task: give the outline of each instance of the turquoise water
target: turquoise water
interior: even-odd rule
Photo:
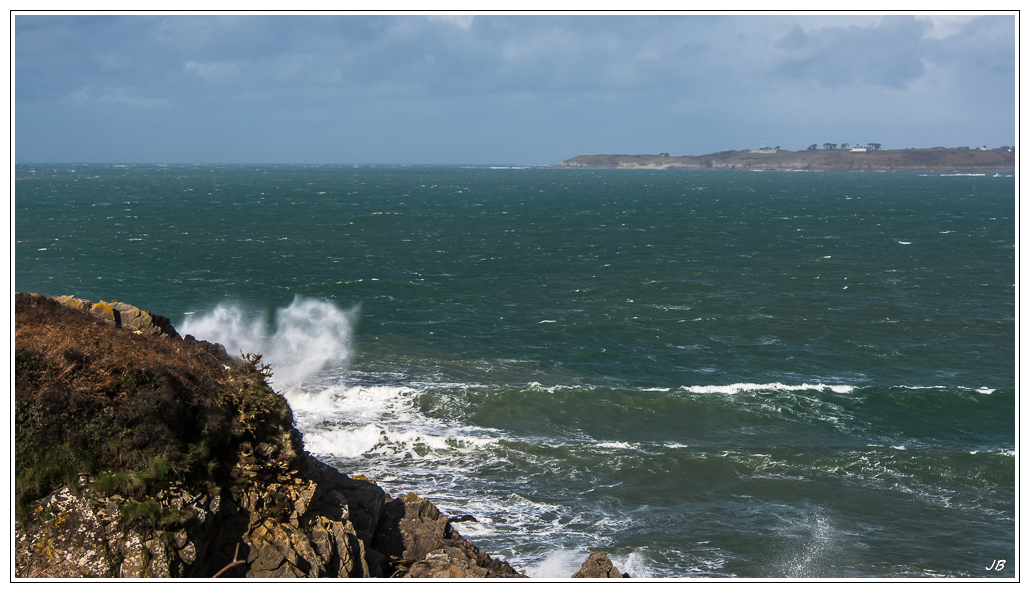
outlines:
[[[391,493],[420,492],[450,514],[471,513],[480,520],[457,528],[485,550],[533,576],[569,576],[590,550],[606,551],[632,576],[847,577],[1015,577],[1015,189],[1012,177],[898,173],[595,171],[454,167],[18,165],[15,174],[15,283],[18,290],[128,302],[170,317],[180,332],[221,342],[234,351],[261,351],[273,364],[275,386],[289,398],[308,450],[343,470],[373,477]],[[986,570],[997,560],[1007,560],[1004,570]]]

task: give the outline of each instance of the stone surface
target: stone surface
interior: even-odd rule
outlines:
[[[621,573],[613,564],[607,555],[599,552],[593,552],[588,558],[571,578],[628,578],[628,574]]]
[[[44,577],[201,578],[212,576],[231,563],[238,547],[243,564],[227,571],[223,577],[243,578],[407,577],[420,578],[490,578],[523,577],[505,562],[494,559],[463,538],[432,503],[411,493],[395,500],[370,480],[351,478],[309,456],[300,456],[297,462],[275,474],[270,482],[255,480],[226,499],[224,493],[195,492],[183,484],[173,484],[150,499],[166,510],[176,509],[182,523],[167,530],[149,529],[123,519],[124,508],[135,503],[118,495],[105,496],[93,489],[87,477],[78,494],[65,487],[37,503],[27,524],[16,529],[15,573],[20,578]]]
[[[95,303],[85,299],[80,299],[72,295],[64,295],[54,299],[65,306],[89,312],[98,320],[108,325],[124,328],[137,334],[154,337],[164,337],[174,339],[181,339],[168,318],[138,308],[132,305],[118,301],[105,302],[101,301]]]
[[[373,542],[373,547],[386,556],[384,572],[388,576],[415,576],[428,577],[434,575],[450,578],[456,570],[489,578],[523,577],[507,563],[491,558],[465,539],[453,528],[448,517],[442,515],[433,503],[410,493],[387,503]],[[482,575],[469,567],[483,569]],[[440,553],[451,559],[445,561]]]
[[[218,480],[171,481],[149,488],[128,478],[117,492],[102,489],[94,476],[79,475],[76,490],[65,487],[33,503],[26,519],[14,528],[14,575],[19,578],[55,577],[208,578],[227,568],[223,578],[375,577],[452,578],[523,577],[506,562],[494,559],[463,538],[431,502],[411,493],[395,500],[372,480],[360,476],[350,477],[306,454],[288,413],[281,430],[262,431],[263,437],[241,437],[219,459]],[[57,299],[62,305],[91,313],[99,321],[159,340],[181,339],[165,318],[121,302],[96,303],[67,296]],[[218,344],[201,343],[206,351],[227,365],[232,360]],[[149,340],[139,340],[142,349]]]
[[[148,311],[143,311],[131,305],[114,300],[110,305],[112,309],[118,311],[119,326],[141,335],[157,337],[165,336],[176,339],[180,337],[167,318]]]

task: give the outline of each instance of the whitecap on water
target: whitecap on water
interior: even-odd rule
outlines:
[[[531,564],[525,568],[525,573],[532,578],[569,578],[577,571],[589,555],[589,551],[580,549],[568,550],[559,549],[549,553],[535,563]]]
[[[382,437],[382,430],[374,424],[350,428],[336,428],[328,430],[309,429],[303,432],[303,439],[306,450],[317,457],[357,457],[374,449],[379,443]]]
[[[760,384],[756,383],[738,383],[726,385],[681,386],[682,390],[692,393],[699,394],[715,393],[733,395],[743,392],[766,391],[804,391],[808,390],[823,391],[828,389],[836,393],[846,394],[854,392],[855,387],[850,385],[829,385],[820,383],[810,384],[790,385],[776,382]]]

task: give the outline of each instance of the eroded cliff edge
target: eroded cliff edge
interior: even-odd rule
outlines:
[[[236,359],[218,345],[179,336],[166,318],[122,303],[93,303],[79,299],[15,293],[15,445],[16,486],[15,577],[210,577],[220,573],[225,577],[523,577],[506,562],[491,558],[465,539],[432,503],[412,493],[394,498],[368,478],[346,476],[305,453],[286,400],[265,383],[268,370],[258,356]]]

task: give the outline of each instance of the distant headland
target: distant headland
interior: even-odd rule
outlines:
[[[778,147],[727,151],[697,156],[671,156],[667,153],[634,155],[620,154],[596,155],[580,155],[558,163],[557,168],[624,169],[693,169],[765,170],[842,171],[1012,171],[1015,167],[1015,149],[1007,146],[993,149],[964,147],[884,150],[877,144],[851,148],[845,143],[840,149],[834,144],[825,144],[821,147],[814,145],[802,150],[782,150]]]

